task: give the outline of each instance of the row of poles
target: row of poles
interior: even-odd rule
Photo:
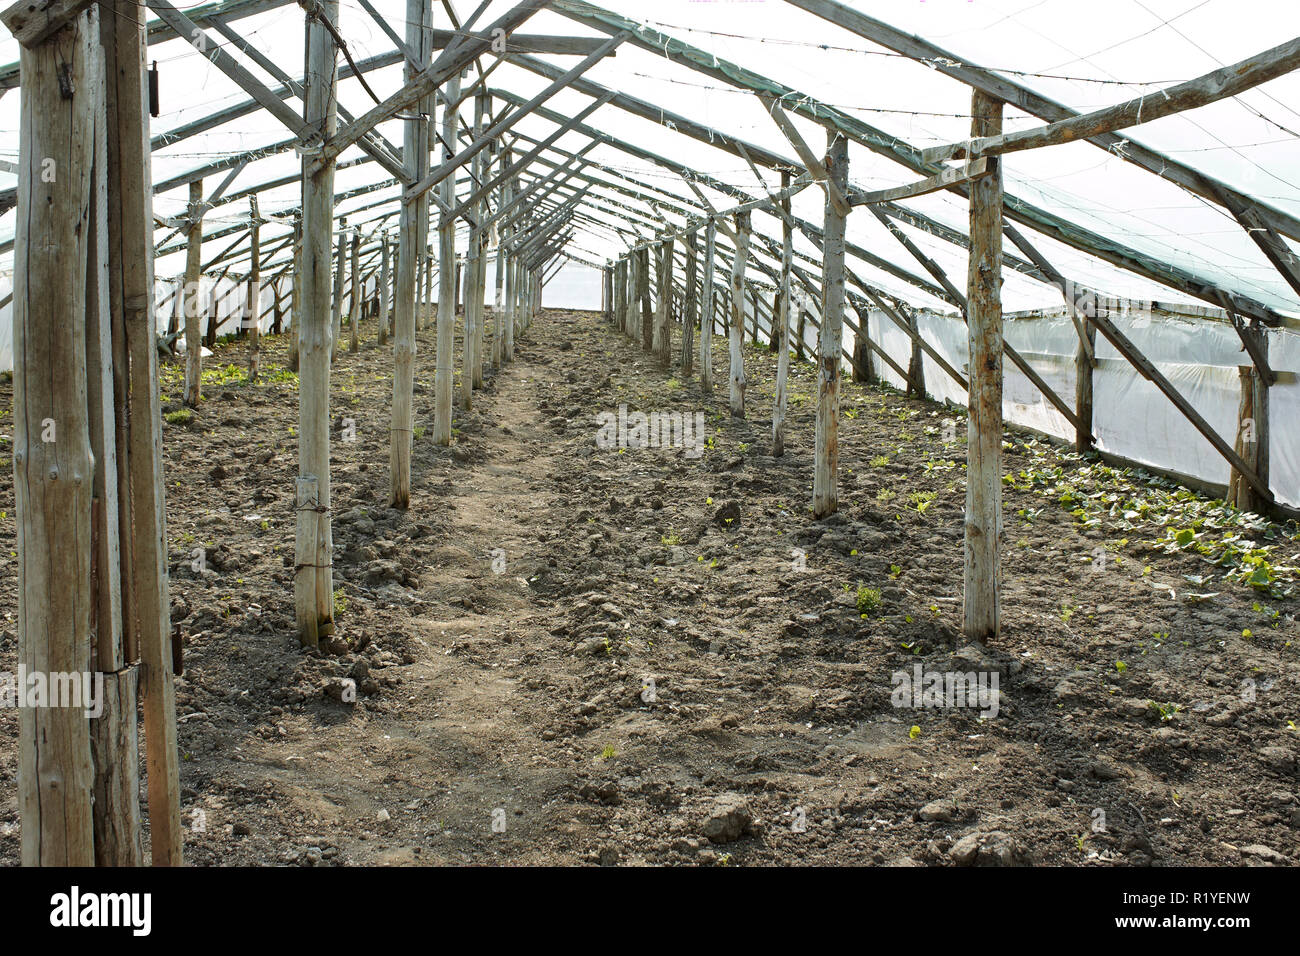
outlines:
[[[779,357],[772,415],[772,454],[783,455],[792,331],[797,327],[802,355],[804,308],[792,295],[792,218],[788,176],[781,193],[726,213],[715,212],[678,230],[685,247],[685,277],[680,287],[673,282],[676,236],[667,234],[633,247],[605,270],[605,307],[612,323],[665,364],[673,362],[674,291],[680,288],[682,338],[678,366],[690,373],[697,328],[700,384],[707,393],[713,390],[712,335],[719,297],[715,284],[718,232],[723,230],[733,245],[729,279],[721,297],[727,303],[722,322],[728,338],[728,402],[731,416],[744,417],[748,380],[744,364],[746,266],[750,255],[751,209],[767,206],[784,220],[779,287],[772,312],[771,341]],[[963,630],[967,639],[983,642],[996,639],[1000,623],[1001,443],[1002,439],[1001,168],[973,184],[970,196],[971,243],[968,297],[970,368]],[[848,191],[848,142],[841,134],[830,132],[822,165],[827,172],[822,251],[822,274],[817,345],[818,386],[811,507],[814,518],[826,518],[838,509],[839,412],[846,288],[845,234],[850,205],[841,201]],[[974,135],[994,135],[1001,125],[1001,102],[976,92],[973,103]],[[871,379],[869,358],[856,347],[848,357],[863,379]],[[859,345],[865,345],[866,316],[860,316]],[[754,322],[757,327],[760,311],[755,297]],[[703,262],[699,263],[700,232],[703,236]]]
[[[137,703],[143,716],[151,862],[176,866],[184,862],[174,680],[183,671],[182,640],[170,621],[154,273],[153,225],[144,1],[62,3],[28,18],[27,5],[4,12],[4,23],[21,43],[22,98],[14,302],[15,354],[13,451],[18,541],[20,674],[103,683],[102,713],[69,706],[24,706],[19,709],[19,806],[22,862],[27,865],[139,865],[144,861]],[[376,291],[377,339],[390,335],[394,354],[389,502],[407,509],[410,502],[416,328],[436,301],[437,341],[433,441],[449,445],[452,434],[457,275],[454,176],[441,182],[437,228],[437,293],[433,299],[428,194],[401,203],[395,257],[390,236],[375,233],[368,261],[359,229],[335,222],[334,159],[315,167],[310,149],[305,154],[301,210],[293,234],[291,353],[296,352],[299,379],[299,474],[295,485],[295,618],[302,645],[314,646],[333,630],[330,452],[330,363],[341,343],[344,266],[350,258],[349,348],[358,348],[361,302],[368,281]],[[562,261],[572,208],[544,211],[511,178],[469,205],[471,227],[462,269],[465,307],[461,405],[468,406],[485,370],[511,361],[518,338],[541,308],[542,287]],[[309,14],[305,121],[327,139],[337,129],[337,44],[321,17],[337,22],[338,0],[313,5]],[[185,275],[176,295],[186,331],[185,403],[201,403],[201,182],[191,187]],[[255,203],[250,210],[252,261],[240,325],[250,338],[250,378],[257,379],[261,357],[262,225]],[[433,94],[406,120],[405,167],[416,178],[429,170]],[[427,64],[432,52],[431,7],[424,0],[408,0],[407,42]],[[457,141],[459,75],[447,82],[441,137],[445,162]],[[495,306],[490,351],[486,336],[486,263],[495,245]],[[283,314],[283,275],[271,277],[276,323]],[[475,129],[481,133],[490,103],[481,93],[475,103]],[[481,183],[491,162],[476,154],[471,177]],[[362,262],[372,261],[378,243],[379,276],[361,277]],[[510,150],[498,153],[503,172],[511,163]],[[417,299],[417,275],[425,273],[425,292]]]

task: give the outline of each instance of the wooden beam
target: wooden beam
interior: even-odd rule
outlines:
[[[602,44],[599,38],[534,34],[511,33],[504,38],[505,50],[492,52],[503,52],[507,55],[514,53],[534,53],[552,55],[590,55]],[[433,49],[442,49],[448,46],[454,38],[465,36],[462,32],[436,29],[430,31]],[[493,38],[489,33],[473,35],[490,42]]]
[[[983,159],[977,159],[964,166],[946,168],[937,174],[907,185],[871,191],[851,191],[848,197],[851,205],[870,205],[917,197],[946,189],[956,184],[973,181],[990,173],[988,165]]]
[[[279,97],[258,80],[233,57],[224,50],[222,46],[167,0],[147,0],[148,5],[180,36],[188,41],[223,73],[246,92],[304,143],[310,143],[319,139],[319,134]]]
[[[553,10],[605,33],[623,30],[632,31],[632,44],[714,79],[751,92],[780,96],[786,107],[827,128],[838,131],[871,150],[928,177],[940,171],[935,165],[921,162],[919,150],[897,136],[885,132],[801,92],[607,10],[579,0],[552,0]],[[1004,192],[1004,215],[1113,264],[1190,295],[1218,304],[1219,287],[1191,271],[1159,260],[1100,235]],[[741,156],[732,138],[652,105],[655,122],[670,123],[678,131]],[[1281,318],[1276,311],[1256,300],[1240,295],[1236,297],[1241,313],[1275,327]],[[960,183],[948,188],[965,197],[967,188]],[[779,159],[772,168],[789,167],[790,161]],[[614,99],[614,105],[623,105],[621,98]],[[753,153],[756,148],[746,144],[746,150]]]
[[[95,0],[20,0],[0,13],[0,20],[22,47],[31,49],[38,46],[58,32],[73,23]]]
[[[568,86],[571,81],[611,52],[626,38],[626,34],[618,34],[606,41],[593,53],[552,83],[526,103],[499,120],[481,134],[468,146],[453,155],[447,155],[441,164],[407,190],[404,197],[405,201],[411,201],[442,181],[493,142],[502,134],[556,93]],[[454,139],[454,127],[451,134]]]
[[[838,216],[847,216],[850,205],[846,196],[847,184],[842,188],[833,181],[823,163],[813,152],[782,108],[777,98],[769,94],[760,93],[759,97],[767,107],[769,113],[809,171],[827,192]]]
[[[1242,201],[1225,188],[1219,191],[1220,201],[1232,214],[1291,288],[1300,296],[1300,261],[1290,247],[1265,220],[1258,208]]]
[[[523,170],[547,148],[572,129],[598,108],[608,102],[614,95],[613,90],[609,92],[591,103],[572,119],[562,125],[517,161],[503,169],[490,179],[473,189],[468,197],[459,203],[452,212],[453,216],[459,217],[471,208],[475,207],[483,197],[499,186],[504,179]],[[476,213],[475,218],[476,224],[479,217]]]
[[[1026,113],[1051,122],[1079,115],[1075,110],[1040,94],[1004,75],[982,67],[965,58],[921,38],[904,32],[834,0],[786,0],[792,5],[812,13],[857,35],[910,58],[927,67],[987,93]],[[1300,240],[1300,218],[1254,200],[1220,181],[1169,156],[1112,132],[1088,138],[1091,143],[1211,201],[1219,202],[1218,190],[1226,190],[1240,201],[1255,206],[1265,224],[1279,232]]]
[[[970,156],[989,156],[1071,142],[1112,132],[1210,104],[1226,97],[1234,96],[1300,68],[1300,36],[1234,64],[1223,67],[1194,79],[1092,112],[1063,119],[1038,128],[976,138],[966,142],[928,148],[922,151],[922,161],[929,163]]]
[[[380,123],[423,100],[454,75],[458,76],[464,67],[491,47],[493,37],[501,30],[507,36],[520,24],[549,4],[550,0],[523,0],[492,24],[485,34],[466,38],[461,44],[449,48],[426,69],[408,80],[401,89],[327,139],[315,159],[313,169],[331,162],[343,151]]]

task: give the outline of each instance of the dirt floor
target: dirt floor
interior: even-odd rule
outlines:
[[[714,337],[715,394],[660,364],[590,313],[546,311],[468,410],[457,409],[452,448],[432,444],[434,329],[419,334],[412,500],[408,513],[387,508],[391,351],[372,344],[338,357],[333,376],[337,641],[321,655],[300,652],[293,624],[292,550],[297,411],[296,378],[283,369],[285,341],[271,339],[264,384],[246,384],[244,343],[223,343],[208,364],[204,403],[189,423],[179,414],[179,366],[168,366],[162,383],[173,621],[185,637],[185,671],[177,690],[188,862],[198,865],[513,864],[1270,865],[1299,861],[1300,529],[1247,517],[1167,482],[1110,468],[1025,434],[1007,435],[1002,641],[986,651],[961,645],[965,412],[854,384],[844,385],[839,514],[814,522],[809,510],[816,382],[810,364],[793,369],[786,455],[769,455],[775,356],[747,346],[746,419],[727,415],[725,341]],[[598,448],[599,413],[702,411],[707,441],[698,458],[674,448]],[[0,445],[0,672],[16,667],[16,566],[9,436]],[[919,706],[895,684],[920,672],[997,674],[998,692],[966,707]],[[0,710],[0,864],[18,860],[16,710]],[[0,434],[11,431],[12,384],[0,384]]]

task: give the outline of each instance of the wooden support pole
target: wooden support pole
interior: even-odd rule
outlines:
[[[439,223],[439,288],[436,335],[435,406],[432,439],[435,445],[447,446],[451,444],[454,373],[454,342],[456,299],[455,221],[449,213],[454,201],[454,177],[448,176],[439,185],[441,204]],[[444,106],[442,118],[443,163],[449,162],[452,156],[452,146],[457,140],[457,117],[455,108]],[[446,103],[453,104],[459,100],[460,76],[456,74],[449,78],[445,88]]]
[[[924,340],[920,333],[918,315],[916,309],[907,309],[905,313],[911,348],[907,380],[907,394],[912,398],[923,399],[927,396],[924,368]]]
[[[379,284],[379,309],[376,336],[377,345],[381,347],[386,344],[386,340],[390,313],[390,244],[387,234],[380,236],[381,248],[381,260]]]
[[[477,358],[477,342],[482,314],[482,296],[480,265],[484,236],[470,234],[464,269],[464,307],[465,311],[461,393],[463,407],[469,409],[472,405],[472,393],[476,385],[475,379],[479,377],[481,385],[481,371]],[[475,98],[474,133],[476,137],[481,134],[486,116],[482,93]],[[481,182],[486,168],[484,152],[479,152],[473,157],[471,169],[471,182]],[[481,208],[475,206],[475,220],[481,215]]]
[[[612,320],[616,329],[622,331],[624,327],[624,320],[626,312],[626,258],[621,258],[615,263],[612,293]]]
[[[997,639],[1000,629],[1002,498],[1002,460],[1003,322],[1000,293],[1002,265],[1002,171],[999,159],[993,172],[970,185],[970,237],[967,301],[970,388],[969,392],[967,494],[964,557],[964,635],[967,640],[983,643]],[[972,137],[992,137],[1002,133],[1002,102],[976,90],[972,97]]]
[[[664,240],[659,249],[657,324],[655,336],[659,358],[666,365],[670,365],[672,360],[671,314],[673,286],[672,273],[674,249],[674,241],[669,238]]]
[[[346,217],[340,217],[338,227],[338,237],[336,243],[336,259],[333,277],[331,325],[332,332],[331,362],[337,353],[342,334],[342,308],[347,266]]]
[[[175,718],[175,660],[168,591],[166,530],[154,296],[152,199],[146,72],[145,5],[139,0],[122,0],[99,22],[104,53],[108,144],[106,161],[109,235],[109,273],[115,301],[120,293],[120,324],[126,354],[119,370],[125,377],[125,400],[118,408],[119,421],[127,421],[129,480],[119,485],[120,513],[131,518],[131,533],[122,535],[122,546],[130,549],[127,601],[124,605],[125,659],[141,663],[105,680],[106,710],[116,708],[125,719],[118,729],[120,744],[105,747],[117,751],[133,736],[136,691],[140,694],[146,745],[151,860],[154,866],[178,866],[183,864],[183,839],[180,820],[179,754]],[[124,789],[137,783],[133,769],[124,761],[116,768]],[[96,797],[109,801],[109,787]],[[134,804],[136,789],[125,799]]]
[[[730,300],[731,314],[729,326],[729,410],[733,417],[745,418],[744,399],[746,384],[743,350],[745,327],[744,292],[745,288],[744,279],[750,236],[750,213],[744,212],[735,216],[736,249],[733,258],[730,279]]]
[[[288,351],[288,368],[296,373],[299,369],[300,353],[300,341],[299,330],[301,325],[302,285],[302,216],[300,212],[294,216],[293,250],[293,269],[291,277],[290,328]]]
[[[360,226],[354,226],[351,244],[351,290],[349,300],[349,351],[355,353],[359,348],[359,340],[358,329],[360,323],[361,299],[363,292],[363,284],[360,272]]]
[[[244,315],[244,325],[248,329],[249,343],[249,357],[248,361],[249,379],[251,383],[258,383],[261,362],[260,345],[261,330],[260,307],[262,284],[261,274],[260,227],[258,201],[256,196],[251,196],[250,201],[251,235],[251,259]]]
[[[417,343],[416,333],[419,322],[418,282],[421,203],[400,204],[399,213],[398,247],[393,309],[394,313],[393,345],[394,361],[392,421],[390,431],[390,506],[404,510],[410,506],[411,462],[414,421],[413,410],[414,364]],[[402,157],[407,171],[414,177],[419,174],[426,126],[423,120],[407,120],[404,124]],[[409,47],[420,52],[431,14],[428,0],[406,0],[406,40]],[[404,77],[409,84],[419,66],[407,61]]]
[[[710,216],[706,229],[706,234],[702,288],[702,306],[700,328],[700,384],[706,394],[711,393],[713,385],[712,352],[711,340],[714,321],[715,297],[715,268],[717,223]]]
[[[474,313],[474,350],[471,388],[480,389],[484,384],[486,307],[485,303],[488,235],[483,234],[471,239],[471,260],[474,266],[471,306]],[[484,91],[480,91],[475,97],[475,124],[477,129],[485,128],[491,112],[491,97]],[[490,170],[490,159],[485,157],[476,159],[476,182],[482,182]],[[473,208],[476,221],[481,218],[485,207],[484,201],[480,199],[475,201]],[[490,152],[495,152],[498,145],[494,143]]]
[[[273,303],[273,318],[270,331],[272,335],[277,336],[283,334],[283,307],[282,303],[283,291],[281,278],[277,276],[272,279],[272,287],[274,296]]]
[[[1084,317],[1082,321],[1083,336],[1077,341],[1075,359],[1076,382],[1075,399],[1075,409],[1078,420],[1076,427],[1076,450],[1082,453],[1092,450],[1094,444],[1093,431],[1093,370],[1095,363],[1096,326]]]
[[[774,401],[772,429],[772,457],[781,457],[784,453],[784,436],[787,407],[787,382],[790,362],[791,308],[791,271],[793,256],[793,224],[790,217],[791,201],[787,197],[780,206],[783,212],[780,286],[778,290],[778,303],[774,313],[773,342],[777,344],[778,362]],[[782,172],[782,186],[788,188],[790,177],[789,172]]]
[[[842,348],[841,334],[845,296],[845,238],[847,209],[834,201],[835,192],[843,193],[847,189],[848,161],[847,139],[831,130],[828,134],[827,155],[823,163],[829,176],[824,218],[821,326],[819,332],[819,387],[815,429],[814,483],[812,506],[814,518],[824,518],[838,509],[837,475],[840,365]]]
[[[18,665],[30,674],[89,673],[90,631],[94,606],[91,537],[94,465],[86,401],[87,269],[90,260],[96,118],[99,106],[95,80],[94,13],[81,15],[42,42],[20,49],[23,84],[20,111],[18,210],[15,235],[13,455],[18,557]],[[93,777],[89,723],[81,707],[27,706],[19,709],[18,805],[23,865],[89,866],[94,864],[92,797]]]
[[[641,342],[643,349],[649,352],[653,350],[653,316],[651,307],[650,284],[650,256],[648,247],[643,247],[638,252],[638,294],[641,311]]]
[[[332,161],[313,174],[311,155],[303,157],[303,244],[301,262],[303,311],[299,331],[300,372],[299,403],[299,476],[296,489],[295,605],[300,639],[304,646],[316,647],[321,637],[333,633],[332,542],[330,476],[330,365],[336,325],[331,317],[331,303],[337,304],[338,295],[331,297],[330,272],[335,167]],[[337,77],[336,47],[328,29],[320,20],[309,16],[305,116],[310,124],[331,136],[336,125]],[[321,0],[319,13],[337,25],[339,0]]]
[[[1269,449],[1270,441],[1269,414],[1269,383],[1255,363],[1240,366],[1240,395],[1237,432],[1234,450],[1265,486],[1269,484]],[[1262,514],[1266,512],[1270,500],[1257,492],[1244,472],[1234,467],[1230,472],[1228,503],[1242,510]],[[1266,334],[1258,325],[1240,328],[1242,335],[1252,337],[1258,350],[1266,357],[1268,344]]]
[[[684,376],[690,376],[693,372],[695,344],[694,336],[699,317],[698,237],[696,229],[686,233],[684,245],[686,260],[684,281],[685,285],[682,317],[683,337],[681,352],[681,366]]]
[[[201,396],[202,343],[200,329],[200,267],[202,240],[202,220],[205,207],[203,203],[202,180],[190,183],[189,190],[187,251],[183,290],[185,323],[186,361],[183,394],[183,402],[190,407],[198,407]]]
[[[508,258],[504,244],[504,231],[500,229],[494,230],[496,243],[494,271],[494,283],[495,289],[493,315],[493,330],[491,363],[494,372],[501,367],[502,362],[506,304],[505,292],[506,276],[508,269]],[[498,207],[508,201],[510,185],[507,181],[502,183],[498,191]],[[501,159],[502,164],[510,164],[511,150],[502,150]]]
[[[518,227],[513,224],[505,224],[501,227],[501,248],[505,254],[505,291],[501,353],[501,363],[509,362],[513,358],[518,276],[519,272],[517,258],[511,245]],[[503,191],[502,203],[512,203],[518,190],[518,178],[511,178]]]
[[[875,383],[876,379],[874,368],[869,328],[869,310],[865,308],[859,308],[854,302],[854,307],[859,319],[859,325],[855,332],[854,349],[854,363],[853,381],[869,385]]]

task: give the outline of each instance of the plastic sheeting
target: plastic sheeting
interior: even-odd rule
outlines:
[[[1099,450],[1221,486],[1228,482],[1230,465],[1153,384],[1145,379],[1100,335],[1095,349],[1100,364],[1093,372],[1095,436]],[[1136,344],[1207,422],[1230,443],[1235,438],[1240,391],[1239,366],[1249,362],[1233,329],[1225,324],[1140,310],[1112,316],[1116,326]],[[1073,405],[1076,381],[1074,353],[1078,337],[1072,322],[1064,312],[1029,318],[1007,317],[1004,335],[1063,400]],[[1277,498],[1291,505],[1300,505],[1300,434],[1292,425],[1300,414],[1300,386],[1291,375],[1270,389],[1270,484]],[[1067,440],[1073,440],[1073,428],[1017,367],[1007,360],[1004,364],[1004,416],[1007,420]],[[968,352],[966,327],[958,318],[922,311],[917,322],[923,337],[956,369],[965,373]],[[882,313],[872,310],[869,327],[871,337],[905,368],[912,350],[909,337]],[[1270,365],[1278,372],[1300,370],[1300,336],[1286,329],[1269,332]],[[965,406],[967,392],[926,354],[924,361],[926,390],[932,398]],[[900,389],[906,385],[893,370],[877,359],[875,369],[883,380]]]

